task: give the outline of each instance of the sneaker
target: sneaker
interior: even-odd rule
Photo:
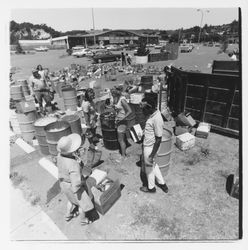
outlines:
[[[168,188],[166,184],[157,184],[158,187],[162,189],[163,192],[168,193]]]
[[[143,185],[140,189],[140,191],[148,193],[155,193],[156,192],[156,188],[155,187],[151,189],[148,188],[144,186]]]

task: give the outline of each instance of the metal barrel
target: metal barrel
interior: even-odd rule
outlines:
[[[70,125],[68,122],[64,121],[57,121],[45,126],[44,131],[45,129],[47,144],[48,142],[49,153],[54,156],[57,156],[58,153],[57,148],[57,143],[61,137],[71,134],[71,130]]]
[[[81,120],[79,116],[75,114],[76,115],[67,115],[62,118],[63,121],[67,121],[70,125],[72,133],[76,133],[80,135],[81,137],[82,133]]]
[[[77,96],[76,89],[71,87],[63,87],[62,90],[62,95],[64,100],[65,108],[66,110],[77,111]]]
[[[23,91],[22,90],[22,86],[20,85],[12,85],[10,88],[10,95],[12,99],[16,101],[20,101],[24,99]]]
[[[172,132],[164,128],[163,130],[163,134],[161,143],[159,149],[157,153],[156,159],[156,163],[157,163],[160,169],[163,176],[165,176],[168,174],[170,162],[172,149]]]
[[[52,123],[57,121],[57,118],[53,117],[44,117],[46,118],[41,118],[37,120],[34,124],[35,131],[35,135],[38,141],[40,150],[42,154],[47,155],[49,155],[49,149],[46,137],[46,134],[44,129],[45,127],[46,126]]]
[[[17,80],[18,85],[21,85],[23,94],[25,96],[29,96],[30,94],[30,90],[26,79],[21,79]]]
[[[33,139],[35,135],[34,122],[36,121],[37,117],[37,112],[35,111],[30,111],[32,112],[22,113],[16,113],[22,135],[23,139],[27,141],[32,142]]]
[[[108,113],[105,113],[100,116],[101,126],[102,131],[103,141],[105,148],[111,150],[115,150],[119,149],[119,146],[117,134],[117,130],[115,124],[115,116]]]

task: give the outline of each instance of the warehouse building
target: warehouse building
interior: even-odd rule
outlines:
[[[158,44],[159,42],[159,36],[155,35],[150,35],[142,34],[136,31],[124,30],[110,30],[108,31],[104,31],[91,33],[83,35],[73,36],[66,36],[54,38],[52,40],[52,45],[54,48],[57,47],[71,48],[78,45],[86,46],[90,46],[96,44],[108,45],[109,44],[138,44],[142,41],[151,44]]]

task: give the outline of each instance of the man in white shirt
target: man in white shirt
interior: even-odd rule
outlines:
[[[143,112],[148,119],[147,119],[144,131],[143,148],[143,165],[142,167],[146,174],[148,183],[148,187],[144,185],[139,189],[144,192],[154,193],[156,192],[155,183],[156,178],[158,188],[159,187],[166,193],[168,192],[168,188],[164,180],[158,165],[156,162],[155,157],[159,148],[162,139],[163,131],[163,119],[161,114],[159,110],[156,110],[156,103],[153,99],[149,98],[144,98],[142,101],[143,106],[142,107]]]
[[[43,103],[42,105],[43,100],[45,101],[46,105],[50,105],[52,100],[52,99],[49,93],[49,89],[46,83],[41,77],[37,69],[35,69],[32,71],[32,75],[29,79],[29,84],[31,95],[33,95],[35,97],[39,104],[41,111],[43,111]]]

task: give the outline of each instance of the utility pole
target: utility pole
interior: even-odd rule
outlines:
[[[95,30],[94,16],[94,11],[92,7],[92,17],[93,25],[94,39],[94,46],[96,43]]]
[[[201,15],[200,28],[198,40],[198,46],[200,42],[201,33],[202,25],[204,13],[202,9],[198,9],[196,10],[201,12]],[[207,10],[205,11],[208,13],[211,11]]]

